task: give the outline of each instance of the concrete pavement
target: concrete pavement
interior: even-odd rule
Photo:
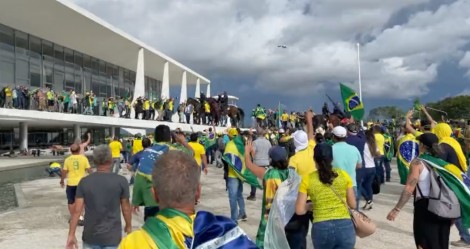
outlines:
[[[17,188],[21,193],[23,206],[0,214],[0,248],[16,249],[31,248],[64,248],[68,230],[68,214],[65,195],[65,191],[59,187],[59,178],[47,178],[18,184]],[[368,216],[377,223],[378,229],[374,235],[364,239],[357,239],[356,249],[378,249],[415,248],[412,232],[413,209],[411,202],[403,209],[395,222],[386,221],[386,216],[398,199],[403,187],[397,182],[398,176],[394,174],[394,181],[383,186],[381,193],[374,198],[374,207],[371,211],[367,211]],[[216,214],[229,216],[230,212],[228,199],[222,175],[222,169],[211,167],[208,176],[202,176],[203,192],[198,209],[208,210]],[[261,210],[261,200],[262,192],[258,190],[256,201],[246,201],[246,211],[249,218],[247,222],[240,222],[240,226],[254,239],[258,228]],[[133,226],[136,230],[142,225],[143,215],[133,216]],[[451,240],[458,240],[458,233],[454,226],[451,232]],[[244,197],[248,195],[250,186],[244,185]],[[82,228],[78,228],[76,237],[80,242]],[[309,236],[309,248],[312,248]],[[124,175],[129,176],[125,171]]]

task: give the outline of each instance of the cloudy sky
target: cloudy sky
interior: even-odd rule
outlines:
[[[259,103],[267,107],[275,107],[279,101],[290,109],[300,110],[312,106],[319,111],[327,93],[335,99],[340,99],[338,82],[345,82],[357,88],[358,83],[356,42],[361,44],[361,60],[363,93],[366,109],[382,105],[399,105],[404,108],[408,108],[416,96],[424,102],[433,101],[460,94],[470,93],[470,0],[258,0],[72,0],[106,21],[174,58],[210,79],[212,83],[212,94],[225,90],[241,98],[240,105],[247,109]],[[179,96],[179,89],[172,89],[172,94]],[[277,48],[278,44],[286,44],[287,48]],[[191,95],[195,89],[188,89]]]

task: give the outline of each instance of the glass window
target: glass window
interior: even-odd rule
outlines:
[[[64,54],[63,47],[60,46],[56,44],[54,44],[54,80],[53,89],[58,92],[59,92],[63,91],[64,87],[65,74],[64,69]]]
[[[90,89],[85,87],[83,83],[83,70],[82,66],[83,62],[83,58],[81,53],[74,51],[74,58],[75,86],[78,92],[82,93],[86,91],[89,91]]]
[[[66,48],[64,49],[65,57],[65,62],[70,63],[74,63],[74,55],[73,50]]]
[[[52,87],[53,83],[54,53],[53,45],[51,42],[45,41],[43,39],[42,44],[43,68],[42,67],[43,72],[43,83],[45,87]]]
[[[15,63],[14,58],[14,33],[12,29],[0,24],[0,85],[5,85],[8,83],[14,83],[14,67]]]
[[[19,31],[15,31],[15,54],[16,58],[15,69],[15,84],[29,85],[29,64],[28,47],[29,49],[28,40],[28,35],[25,33]]]
[[[41,66],[42,58],[41,54],[42,52],[41,41],[38,37],[30,36],[29,42],[30,52],[29,50],[30,58],[30,72],[29,70],[30,85],[33,87],[41,87],[41,80],[42,64]]]

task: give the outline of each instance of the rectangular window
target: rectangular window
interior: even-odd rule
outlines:
[[[29,85],[29,59],[28,52],[29,48],[28,41],[28,34],[19,31],[15,31],[15,55],[16,59],[15,68],[15,83],[23,85]]]
[[[10,84],[14,82],[14,67],[15,63],[14,56],[14,31],[10,28],[0,24],[0,86],[5,86],[6,84]]]
[[[29,73],[30,83],[31,87],[41,87],[42,73],[42,55],[41,39],[38,38],[30,35],[29,41],[29,45],[30,51],[29,49],[30,59],[30,69]]]
[[[54,44],[54,81],[53,88],[56,92],[60,92],[63,91],[64,87],[65,75],[64,64],[64,51],[63,47],[56,44]]]

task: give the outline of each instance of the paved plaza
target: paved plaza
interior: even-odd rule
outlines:
[[[0,248],[16,249],[33,248],[64,248],[68,231],[68,214],[65,194],[65,190],[60,188],[58,178],[47,178],[18,184],[19,198],[20,207],[0,214]],[[394,173],[392,182],[385,185],[379,195],[375,196],[373,210],[366,212],[378,224],[378,230],[374,235],[364,239],[357,239],[356,249],[378,249],[415,248],[412,233],[412,202],[408,203],[402,211],[395,222],[386,221],[386,215],[395,204],[403,187],[397,183],[398,176]],[[223,170],[211,166],[208,176],[202,176],[203,194],[198,209],[207,210],[219,214],[228,216],[230,212],[228,199],[223,178]],[[246,206],[248,217],[248,222],[240,222],[240,226],[248,233],[251,238],[255,238],[260,218],[262,192],[258,191],[256,201],[246,201]],[[142,225],[143,215],[133,215],[133,226],[136,230]],[[451,240],[458,240],[458,233],[454,226],[451,233]],[[80,242],[82,227],[77,230],[77,238]],[[244,196],[249,194],[249,186],[245,185]],[[129,177],[128,172],[122,172],[125,176]],[[312,248],[309,237],[309,248]]]

